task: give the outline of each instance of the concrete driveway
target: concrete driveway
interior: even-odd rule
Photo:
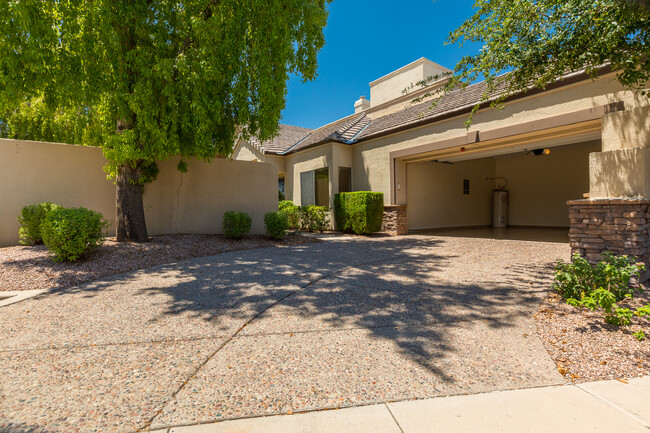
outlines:
[[[343,407],[420,398],[557,384],[563,381],[535,333],[532,315],[548,290],[554,260],[570,258],[567,244],[446,237],[410,236],[398,238],[346,238],[309,245],[234,252],[146,269],[44,295],[0,309],[0,431],[8,433],[78,431],[135,431],[245,417]]]

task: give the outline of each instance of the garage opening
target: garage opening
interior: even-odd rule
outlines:
[[[600,139],[570,144],[512,150],[507,153],[497,154],[455,155],[448,157],[409,162],[406,164],[408,217],[409,230],[421,232],[463,236],[529,240],[543,240],[557,242],[568,242],[569,215],[567,201],[583,198],[583,194],[589,191],[589,153],[601,151]],[[503,212],[504,224],[498,224],[498,212],[502,196],[506,196]]]

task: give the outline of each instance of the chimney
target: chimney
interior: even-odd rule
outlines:
[[[360,96],[360,99],[354,103],[355,114],[370,108],[370,101],[365,98],[365,96]]]

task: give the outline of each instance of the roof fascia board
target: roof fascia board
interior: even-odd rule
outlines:
[[[390,152],[390,159],[400,158],[476,143],[480,143],[536,132],[601,119],[604,114],[625,110],[623,101],[613,103],[599,106],[592,108],[581,110],[509,126],[484,131],[476,130],[470,131],[464,135],[422,145]]]

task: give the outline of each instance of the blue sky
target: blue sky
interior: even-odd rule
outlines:
[[[352,113],[354,102],[362,95],[369,97],[368,83],[421,57],[425,57],[451,69],[461,57],[478,49],[476,46],[460,48],[453,45],[444,45],[448,35],[472,14],[473,0],[348,0],[335,0],[329,5],[330,15],[325,31],[326,45],[319,54],[319,70],[317,78],[313,82],[302,83],[299,78],[293,77],[288,84],[287,104],[280,123],[315,128]]]

